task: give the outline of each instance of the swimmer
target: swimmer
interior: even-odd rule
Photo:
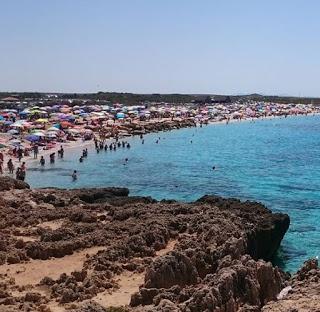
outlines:
[[[82,156],[79,158],[79,162],[82,163],[83,161],[83,156]]]
[[[214,166],[213,165],[212,170],[215,170],[217,168]]]
[[[74,182],[75,181],[77,180],[77,172],[75,169],[72,174],[72,178]]]

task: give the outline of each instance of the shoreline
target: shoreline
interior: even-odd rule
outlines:
[[[32,155],[28,156],[28,158],[23,158],[26,163],[27,167],[36,168],[36,163],[40,166],[39,162],[40,156],[47,156],[53,152],[57,153],[57,152],[61,145],[62,145],[66,152],[72,150],[79,149],[79,150],[86,147],[90,147],[94,148],[94,141],[90,140],[86,141],[79,140],[75,141],[71,141],[64,143],[58,144],[53,148],[49,150],[44,150],[38,155],[38,159],[34,159]],[[202,126],[204,127],[208,125],[213,126],[223,125],[228,126],[228,124],[240,124],[244,123],[268,120],[272,120],[285,119],[299,117],[309,117],[316,116],[320,115],[320,113],[312,113],[314,114],[302,115],[289,115],[285,118],[284,116],[272,116],[242,119],[231,119],[227,124],[226,120],[220,121],[209,121],[208,124]],[[185,127],[167,129],[169,130],[151,131],[142,135],[144,136],[160,132],[164,132],[183,129],[186,128],[190,128],[190,125]],[[106,138],[104,142],[109,144],[116,141],[114,137]],[[138,135],[132,134],[129,136],[121,137],[120,142],[124,139],[131,139]],[[182,122],[185,120],[172,120],[175,122]],[[14,164],[18,165],[20,163],[15,159]],[[199,128],[199,123],[194,127]],[[164,120],[165,122],[172,121],[170,120]],[[151,124],[157,124],[156,122]],[[159,122],[162,123],[163,121]]]
[[[23,163],[21,162],[25,162],[27,168],[36,168],[40,165],[39,161],[41,156],[48,156],[52,153],[57,153],[60,147],[62,145],[66,152],[87,147],[92,147],[94,143],[92,139],[84,142],[81,138],[76,141],[70,141],[61,143],[57,143],[55,147],[47,150],[41,150],[38,155],[38,159],[34,159],[32,151],[30,152],[30,156],[23,157],[19,164],[18,159],[12,157],[15,169]],[[227,124],[227,120],[219,121],[210,121],[206,124],[203,124],[203,128],[208,125],[213,126],[235,124],[240,124],[246,122],[252,122],[268,120],[273,120],[290,118],[301,117],[299,118],[316,116],[320,115],[320,113],[313,113],[305,115],[300,114],[296,115],[280,116],[272,116],[241,119],[231,119]],[[173,126],[162,130],[149,131],[143,134],[143,136],[154,133],[171,131],[174,130],[179,130],[182,128],[190,128],[190,119],[182,119],[178,118],[173,120],[169,119],[162,119],[162,120],[150,123],[142,123],[138,126],[154,127],[152,126],[167,124],[165,125],[170,125],[171,122]],[[124,136],[119,140],[131,139],[138,134],[131,134]],[[4,171],[3,176],[8,176],[12,177],[15,174],[9,174],[7,170],[6,166],[4,166]],[[112,137],[105,139],[105,142],[109,144],[115,141],[115,137]],[[195,123],[194,127],[200,128],[200,123]],[[7,154],[5,154],[6,158],[10,158]],[[48,162],[48,159],[45,160]],[[177,124],[179,127],[177,128]]]

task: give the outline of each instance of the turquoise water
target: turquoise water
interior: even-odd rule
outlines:
[[[133,195],[147,195],[158,199],[169,198],[187,201],[194,200],[206,194],[215,194],[223,196],[261,201],[274,211],[289,213],[291,220],[291,226],[282,244],[277,261],[286,270],[295,271],[306,259],[320,254],[320,152],[320,116],[308,116],[237,123],[206,126],[202,128],[191,128],[147,135],[144,146],[138,137],[130,139],[132,149],[119,149],[115,152],[101,152],[97,155],[94,149],[89,148],[89,157],[83,163],[79,163],[80,150],[67,150],[64,161],[58,160],[55,165],[46,165],[46,169],[30,168],[28,172],[27,181],[34,187],[56,186],[66,188],[113,186],[127,186]],[[70,175],[73,169],[79,170],[79,180],[72,183]],[[123,165],[125,157],[129,158],[128,165]],[[160,137],[159,144],[154,143]],[[212,166],[216,166],[216,170],[212,171]]]

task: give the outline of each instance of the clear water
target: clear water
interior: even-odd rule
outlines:
[[[148,195],[157,199],[168,198],[187,201],[194,200],[206,194],[215,194],[223,196],[261,201],[274,211],[289,213],[291,220],[291,225],[279,252],[278,262],[285,270],[294,271],[307,259],[320,254],[320,135],[320,116],[308,116],[237,123],[206,126],[202,128],[183,129],[147,135],[143,146],[139,137],[130,139],[132,149],[119,149],[115,152],[101,152],[97,155],[93,148],[89,148],[89,158],[82,163],[78,161],[81,151],[77,149],[66,151],[64,160],[58,160],[55,165],[47,165],[42,171],[37,164],[27,172],[27,181],[34,187],[53,186],[67,188],[117,186],[128,187],[133,195]],[[78,182],[72,182],[70,175],[74,169],[79,171]],[[123,166],[125,157],[129,158],[128,164]],[[154,143],[158,137],[161,137],[159,144]],[[212,166],[216,166],[216,170],[212,170]]]

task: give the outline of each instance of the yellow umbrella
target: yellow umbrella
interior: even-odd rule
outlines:
[[[39,118],[41,119],[37,119],[36,122],[41,123],[48,123],[48,119],[44,118]]]

